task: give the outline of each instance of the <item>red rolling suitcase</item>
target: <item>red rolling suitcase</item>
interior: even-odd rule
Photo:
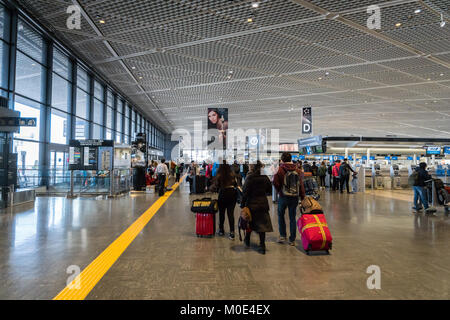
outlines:
[[[312,251],[318,251],[325,250],[328,254],[332,247],[332,237],[325,218],[324,214],[303,214],[299,219],[297,223],[298,229],[301,235],[302,243],[304,249],[308,255]]]
[[[196,231],[197,237],[213,237],[215,233],[215,214],[211,213],[196,213]]]

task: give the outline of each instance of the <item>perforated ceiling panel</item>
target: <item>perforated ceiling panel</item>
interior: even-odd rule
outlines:
[[[194,121],[205,121],[207,107],[229,107],[231,128],[279,128],[282,141],[295,141],[300,135],[300,114],[302,106],[311,105],[314,109],[314,133],[326,135],[383,135],[445,137],[450,136],[450,4],[448,0],[394,0],[390,1],[352,0],[151,0],[84,0],[78,2],[89,19],[83,17],[81,30],[67,30],[65,9],[73,1],[18,0],[60,36],[143,109],[147,110],[168,131],[177,128],[193,129]],[[380,4],[382,21],[381,30],[368,30],[367,25],[367,6]],[[440,27],[440,12],[448,23]],[[327,15],[329,11],[340,16]]]

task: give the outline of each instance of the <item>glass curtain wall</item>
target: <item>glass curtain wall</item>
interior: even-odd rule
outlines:
[[[162,132],[115,90],[98,77],[94,70],[85,67],[84,63],[72,55],[69,49],[60,46],[42,30],[37,22],[28,20],[0,3],[0,95],[10,99],[10,107],[20,112],[21,117],[37,118],[37,127],[22,127],[19,132],[13,134],[13,152],[18,154],[18,185],[21,189],[25,187],[48,186],[63,183],[68,173],[68,144],[71,139],[110,139],[120,143],[130,144],[136,132],[147,132],[149,144],[154,148],[163,151]]]

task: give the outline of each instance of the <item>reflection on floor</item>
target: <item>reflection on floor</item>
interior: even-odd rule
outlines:
[[[201,239],[194,235],[195,216],[189,211],[191,199],[199,197],[188,196],[187,183],[176,191],[88,296],[87,299],[450,299],[450,219],[441,209],[433,216],[411,213],[412,192],[406,191],[372,191],[352,195],[324,192],[321,199],[334,240],[330,256],[319,254],[308,256],[300,249],[300,240],[295,247],[276,243],[278,232],[276,205],[272,206],[271,214],[275,232],[268,234],[267,254],[263,256],[256,252],[256,235],[252,238],[253,248],[246,250],[238,239],[232,241],[224,237]],[[114,200],[101,198],[93,199],[38,198],[34,206],[26,205],[0,212],[0,299],[51,299],[64,288],[68,277],[67,268],[72,265],[84,268],[93,260],[156,200],[154,192],[122,197]],[[381,273],[381,290],[367,289],[367,268],[372,265],[380,266]]]

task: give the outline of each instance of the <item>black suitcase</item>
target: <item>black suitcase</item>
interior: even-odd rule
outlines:
[[[196,176],[195,181],[195,191],[193,191],[197,194],[201,194],[206,192],[206,177],[204,176]]]

